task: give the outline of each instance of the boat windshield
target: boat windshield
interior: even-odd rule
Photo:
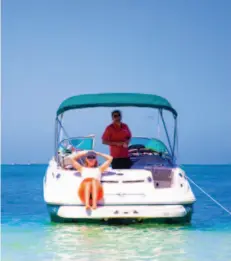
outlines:
[[[172,163],[170,154],[165,144],[161,141],[157,139],[153,138],[137,137],[133,137],[130,142],[129,147],[129,155],[133,163],[133,164],[131,168],[134,169],[139,169],[148,168],[152,166],[172,166]]]
[[[132,137],[129,145],[129,149],[143,148],[146,149],[153,150],[160,153],[164,154],[168,154],[169,156],[169,152],[166,146],[163,142],[159,140],[154,138],[138,137]]]
[[[57,150],[67,153],[71,153],[73,149],[82,150],[93,150],[94,146],[94,138],[96,137],[78,137],[74,138],[71,138],[62,140],[59,145],[59,149]]]
[[[169,154],[169,152],[166,146],[163,142],[159,140],[154,138],[138,137],[132,137],[130,141],[129,148],[129,150],[144,148],[144,149],[151,150],[164,154]],[[78,137],[66,139],[62,140],[59,145],[59,150],[62,150],[71,151],[73,147],[78,150],[93,150],[94,148],[94,141],[95,137],[93,136],[89,136],[91,137]]]

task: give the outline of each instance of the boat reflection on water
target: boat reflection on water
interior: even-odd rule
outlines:
[[[46,240],[45,246],[47,251],[53,252],[53,260],[78,260],[89,261],[96,260],[106,261],[126,260],[139,260],[167,260],[165,259],[174,255],[178,256],[179,260],[185,260],[188,237],[185,233],[185,231],[182,226],[152,225],[114,226],[77,225],[63,224],[58,224],[51,227],[50,233]]]

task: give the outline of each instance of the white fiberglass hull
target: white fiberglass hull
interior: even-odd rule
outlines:
[[[193,193],[182,169],[176,167],[168,170],[171,176],[164,175],[157,172],[154,174],[149,170],[138,170],[134,169],[128,170],[110,170],[102,177],[102,181],[104,192],[104,199],[99,202],[99,207],[95,210],[86,210],[84,206],[78,197],[78,188],[81,181],[80,175],[76,171],[70,170],[64,170],[56,166],[56,162],[52,160],[49,165],[44,181],[44,197],[52,221],[102,221],[113,220],[122,221],[120,220],[140,221],[153,220],[154,222],[158,220],[169,221],[167,220],[189,222],[191,218],[193,210],[193,205],[195,198]]]
[[[166,220],[176,221],[189,222],[191,218],[192,212],[192,205],[182,206],[184,205],[160,205],[162,206],[154,205],[146,205],[134,206],[130,205],[118,206],[99,206],[96,210],[90,211],[92,210],[86,211],[83,206],[68,206],[48,205],[50,216],[52,221],[56,221],[60,222],[64,221],[107,221],[116,220],[121,221],[123,220],[136,222],[145,221],[152,221],[159,220],[168,221]]]

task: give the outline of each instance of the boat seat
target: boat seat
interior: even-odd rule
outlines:
[[[160,157],[156,155],[147,155],[145,156],[137,157],[137,161],[136,159],[134,163],[131,168],[132,169],[136,169],[137,167],[141,167],[142,165],[142,167],[159,165],[166,164],[166,161],[165,161]]]

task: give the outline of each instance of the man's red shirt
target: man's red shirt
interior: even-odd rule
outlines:
[[[122,125],[113,124],[113,123],[106,127],[106,128],[102,137],[102,141],[103,140],[111,142],[124,142],[130,139],[132,135],[131,136],[131,132],[126,124],[122,123],[120,124]],[[110,146],[110,153],[113,158],[127,158],[128,156],[128,148],[124,148],[123,146],[118,146],[112,145],[114,146]]]

